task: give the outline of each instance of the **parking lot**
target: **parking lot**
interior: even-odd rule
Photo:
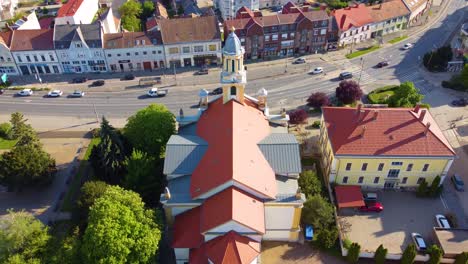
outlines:
[[[441,199],[439,198],[418,198],[413,192],[387,191],[380,191],[378,200],[382,203],[384,210],[379,213],[371,212],[367,213],[344,211],[338,214],[342,224],[342,230],[347,231],[345,234],[346,238],[361,245],[361,251],[374,252],[381,243],[387,248],[389,253],[397,254],[401,254],[408,244],[412,243],[411,236],[412,232],[420,233],[423,237],[427,244],[431,245],[434,240],[432,232],[432,228],[436,225],[435,220],[435,215],[447,213]]]

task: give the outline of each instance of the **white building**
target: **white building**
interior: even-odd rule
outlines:
[[[9,26],[11,30],[18,30],[37,29],[41,29],[37,16],[35,12],[32,12],[27,16],[17,20],[13,25]]]
[[[224,20],[226,20],[230,18],[234,18],[236,15],[237,10],[244,6],[250,9],[251,10],[258,10],[260,7],[260,0],[215,0],[214,2],[216,7],[219,9]],[[283,0],[277,0],[277,2],[278,2]]]
[[[259,0],[259,8],[264,8],[273,7],[277,6],[278,7],[286,5],[288,2],[292,2],[293,4],[300,5],[304,3],[304,0]]]
[[[17,8],[18,4],[18,0],[0,0],[0,21],[6,20],[11,18],[13,17],[15,13],[15,9]]]
[[[13,38],[13,33],[12,31],[9,31],[5,32],[0,32],[0,75],[4,73],[6,73],[9,75],[17,75],[19,74],[13,57],[10,51],[12,36]]]
[[[98,10],[98,0],[70,0],[59,9],[57,15],[55,19],[55,25],[72,24],[91,24]]]
[[[57,55],[65,73],[101,72],[106,72],[108,68],[106,64],[103,47],[103,32],[100,23],[93,24],[73,25],[55,25],[54,45]]]
[[[36,29],[32,30],[14,30],[10,49],[19,70],[20,74],[25,75],[57,74],[62,72],[53,44],[53,29]]]
[[[354,6],[335,10],[330,14],[334,16],[337,23],[339,30],[338,34],[339,38],[338,44],[341,46],[347,45],[351,45],[371,38],[371,25],[373,24],[373,20],[365,4],[360,4]]]
[[[113,72],[140,70],[151,70],[161,68],[165,66],[164,49],[160,39],[156,34],[146,34],[143,32],[122,32],[124,33],[104,34],[104,50],[109,70]]]
[[[428,0],[403,0],[404,3],[409,10],[410,11],[409,22],[409,26],[413,25],[419,21],[421,17],[425,12],[425,11],[429,9],[430,5]]]
[[[107,11],[102,14],[100,19],[101,19],[102,26],[104,33],[104,34],[111,33],[116,33],[120,32],[120,24],[121,20],[115,17],[111,8],[108,8]]]
[[[156,31],[161,33],[162,42],[165,48],[166,66],[171,67],[199,66],[206,65],[217,65],[221,59],[221,44],[220,31],[216,16],[204,16],[202,17],[171,19],[161,19],[157,20],[157,26]]]

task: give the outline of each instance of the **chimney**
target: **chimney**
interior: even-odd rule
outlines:
[[[301,188],[299,187],[296,192],[295,197],[298,201],[299,200],[302,198],[301,192]]]
[[[419,113],[420,108],[420,104],[418,103],[417,103],[413,111],[413,112],[418,113]]]
[[[419,117],[419,121],[423,122],[421,121],[423,121],[426,114],[427,110],[421,110],[421,113]]]
[[[356,113],[359,114],[360,113],[362,108],[362,104],[358,104],[357,108],[355,109],[357,110]]]
[[[164,197],[168,200],[172,199],[171,198],[171,194],[170,191],[168,187],[165,187],[164,192]]]
[[[427,122],[425,127],[424,134],[426,136],[428,132],[431,125],[431,123],[429,122]]]
[[[373,113],[375,114],[373,116],[374,120],[377,120],[379,114],[380,113],[376,110],[375,109]]]
[[[365,135],[366,130],[366,126],[362,126],[362,128],[361,132],[360,137],[364,137]]]

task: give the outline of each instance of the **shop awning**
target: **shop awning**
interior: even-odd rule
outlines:
[[[335,193],[338,206],[339,209],[346,208],[360,207],[365,205],[364,200],[363,202],[363,197],[360,186],[336,186],[335,189]]]

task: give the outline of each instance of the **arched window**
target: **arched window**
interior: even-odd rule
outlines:
[[[232,96],[236,96],[236,94],[237,90],[235,86],[231,86],[233,87],[230,87],[230,95]]]
[[[232,72],[235,72],[235,60],[232,60]]]

